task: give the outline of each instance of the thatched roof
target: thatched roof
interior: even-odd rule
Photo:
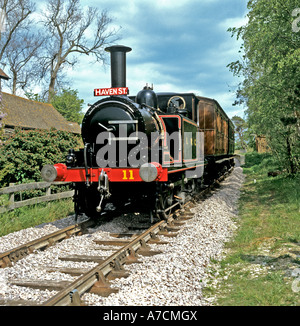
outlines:
[[[71,132],[77,134],[81,134],[80,126],[76,123],[67,121],[51,104],[38,102],[30,100],[3,92],[2,95],[2,103],[3,107],[2,111],[7,114],[3,120],[5,127],[18,127],[26,129],[48,129],[55,128],[59,130]]]

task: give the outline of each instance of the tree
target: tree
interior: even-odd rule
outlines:
[[[31,90],[25,92],[25,96],[30,100],[39,102],[43,103],[47,103],[47,102],[44,97],[43,98],[40,94],[36,93],[35,93]]]
[[[36,81],[38,72],[36,68],[38,65],[37,59],[38,57],[38,52],[45,40],[38,35],[28,31],[22,31],[15,35],[7,47],[4,55],[4,59],[9,65],[11,73],[10,87],[12,92],[12,94],[16,95],[18,87],[21,87],[23,90],[30,85]]]
[[[51,104],[69,121],[76,122],[79,124],[81,123],[84,115],[82,112],[84,100],[78,98],[78,92],[77,90],[67,89],[63,89],[60,93],[52,97]]]
[[[36,63],[32,63],[32,61],[37,55],[39,49],[43,43],[40,32],[38,36],[32,32],[34,25],[32,15],[35,10],[35,4],[30,0],[0,0],[0,5],[2,10],[1,17],[0,52],[0,62],[5,66],[9,67],[11,79],[9,85],[14,95],[16,93],[19,86],[24,89],[28,84],[30,82],[34,81],[36,77],[35,73],[38,66]]]
[[[83,9],[79,0],[47,0],[47,9],[41,13],[43,18],[38,15],[32,15],[35,11],[35,5],[32,0],[0,0],[0,34],[0,61],[3,66],[8,66],[11,72],[11,79],[9,85],[14,95],[20,87],[26,92],[30,86],[40,84],[43,88],[43,98],[50,101],[56,90],[67,85],[63,74],[66,68],[75,67],[81,55],[90,55],[99,63],[104,63],[104,48],[117,40],[118,30],[111,26],[112,20],[104,9],[101,13],[98,9],[90,7]]]
[[[28,28],[32,22],[29,20],[29,16],[33,13],[35,9],[35,5],[29,0],[0,0],[0,6],[2,10],[5,14],[6,19],[5,20],[5,31],[0,34],[0,62],[2,62],[3,57],[6,50],[14,38],[14,37],[19,31]]]
[[[234,123],[235,127],[235,133],[237,134],[236,141],[237,149],[241,149],[245,150],[247,149],[247,145],[245,137],[245,133],[247,129],[247,123],[245,120],[238,116],[234,116],[233,118],[232,116],[232,122]]]
[[[229,64],[230,70],[236,75],[244,77],[244,81],[240,86],[237,93],[237,101],[247,103],[247,121],[251,129],[257,134],[266,136],[270,147],[280,160],[282,167],[286,168],[290,173],[295,173],[300,170],[300,78],[300,33],[295,33],[293,26],[295,18],[292,14],[293,10],[299,6],[299,2],[295,0],[249,0],[248,5],[249,12],[247,16],[249,20],[247,24],[239,28],[231,28],[232,35],[243,40],[244,57],[240,60]]]
[[[43,69],[42,77],[49,76],[49,103],[52,97],[55,93],[55,86],[60,73],[68,66],[73,67],[78,61],[78,55],[92,55],[98,62],[104,62],[104,47],[117,39],[116,37],[117,31],[110,27],[112,20],[106,11],[99,13],[98,9],[90,7],[85,11],[81,8],[79,0],[48,0],[47,8],[43,15],[45,17],[43,21],[48,33],[48,40],[46,50],[41,62]]]

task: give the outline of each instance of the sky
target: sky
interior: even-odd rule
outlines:
[[[192,92],[200,96],[213,98],[218,101],[230,118],[235,115],[244,116],[244,106],[231,106],[235,99],[234,91],[240,80],[233,76],[226,66],[231,62],[239,60],[241,56],[239,52],[241,43],[231,36],[231,33],[226,30],[230,27],[238,27],[246,24],[247,0],[94,0],[81,0],[81,5],[96,7],[101,11],[105,9],[113,19],[113,27],[121,27],[119,44],[131,47],[132,51],[127,54],[127,85],[132,96],[136,94],[147,84],[153,84],[155,92]],[[111,86],[110,67],[96,63],[87,56],[83,56],[76,67],[67,71],[67,76],[70,80],[72,89],[77,89],[79,97],[85,100],[85,111],[88,105],[100,99],[93,96],[94,88],[105,88]],[[109,56],[107,52],[107,58],[109,63]]]
[[[127,84],[131,95],[135,95],[148,83],[154,85],[154,92],[193,92],[200,96],[213,98],[218,101],[230,118],[235,115],[244,116],[244,106],[231,106],[235,99],[234,91],[241,80],[236,79],[226,66],[231,62],[240,59],[240,42],[231,37],[231,33],[226,30],[230,27],[238,27],[246,24],[247,0],[154,0],[150,1],[140,0],[82,0],[82,4],[108,10],[109,15],[113,18],[115,27],[121,26],[120,35],[122,37],[118,43],[132,48],[131,52],[127,53]],[[99,64],[90,64],[86,67],[82,63],[68,75],[72,78],[73,88],[77,89],[81,98],[91,104],[100,99],[93,96],[94,88],[111,87],[110,67],[103,67]]]

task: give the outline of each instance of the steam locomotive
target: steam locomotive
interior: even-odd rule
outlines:
[[[196,191],[229,169],[234,165],[234,126],[216,100],[197,96],[192,93],[157,93],[148,84],[135,96],[129,96],[126,84],[126,54],[132,49],[124,46],[113,46],[105,49],[111,54],[111,89],[95,89],[94,96],[107,96],[93,104],[85,114],[82,124],[82,136],[84,148],[77,151],[70,149],[65,163],[44,166],[41,172],[43,179],[48,182],[59,181],[73,182],[75,192],[74,199],[76,216],[85,213],[88,217],[95,218],[102,214],[108,205],[121,210],[129,206],[136,211],[149,212],[152,218],[166,219],[174,208],[182,205],[190,193]]]

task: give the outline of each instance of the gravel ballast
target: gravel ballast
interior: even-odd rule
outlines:
[[[88,305],[115,306],[202,306],[213,305],[214,299],[203,296],[202,289],[215,277],[210,273],[211,260],[217,261],[222,259],[224,254],[224,245],[232,236],[236,230],[237,204],[244,179],[242,168],[236,167],[232,173],[210,197],[196,205],[192,210],[195,215],[180,228],[177,237],[171,238],[160,237],[163,240],[168,241],[168,245],[150,245],[155,250],[159,250],[163,253],[150,257],[140,257],[141,263],[129,265],[125,267],[130,273],[128,278],[117,279],[111,282],[111,287],[120,289],[118,293],[111,294],[107,299],[91,293],[84,294],[82,298]],[[40,303],[46,300],[56,293],[55,291],[44,291],[12,285],[11,281],[16,279],[29,280],[44,279],[74,281],[75,277],[58,272],[47,273],[46,270],[52,267],[69,267],[92,268],[96,263],[78,263],[63,261],[58,257],[70,255],[108,255],[114,251],[102,251],[100,246],[96,244],[93,240],[104,237],[109,238],[109,231],[119,232],[126,231],[126,224],[122,218],[118,218],[101,226],[90,234],[79,237],[73,237],[55,245],[42,252],[38,251],[17,262],[11,267],[0,270],[0,299],[19,300],[34,300]],[[0,252],[3,252],[40,236],[57,231],[62,226],[58,223],[68,224],[73,219],[66,219],[63,221],[20,231],[0,238]]]

